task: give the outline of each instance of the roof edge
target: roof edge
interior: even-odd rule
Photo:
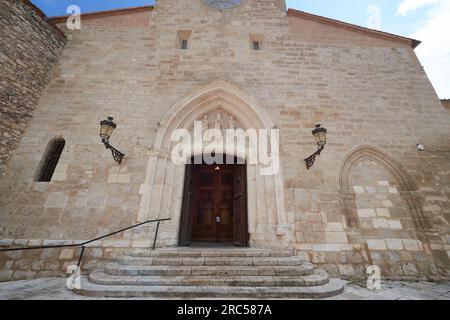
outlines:
[[[317,15],[289,8],[287,12],[288,15],[300,17],[310,20],[320,22],[350,30],[356,32],[362,32],[376,37],[409,44],[414,49],[420,45],[422,41],[394,34],[376,30],[363,27],[353,24]],[[134,12],[140,12],[154,9],[154,5],[149,5],[147,6],[142,6],[117,9],[102,11],[81,13],[81,17],[98,17],[116,15],[124,14]],[[28,0],[20,0],[34,9],[37,14],[51,23],[64,23],[70,15],[54,16],[48,17],[38,8]]]
[[[154,9],[154,5],[148,5],[150,6],[145,6],[131,7],[119,9],[107,10],[103,11],[91,12],[81,13],[81,17],[98,17],[116,15],[124,14],[134,12],[140,12]],[[64,15],[60,16],[54,16],[47,18],[54,23],[62,23],[66,22],[68,17],[70,17],[70,15]]]
[[[409,43],[413,49],[417,48],[421,43],[421,41],[414,39],[394,34],[376,30],[363,27],[353,24],[321,16],[289,8],[287,14],[290,15],[304,18],[309,20],[321,22],[330,25],[336,26],[356,32],[362,32],[375,37],[391,40],[399,42]]]

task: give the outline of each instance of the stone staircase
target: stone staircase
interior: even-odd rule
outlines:
[[[82,279],[81,289],[74,289],[77,293],[88,296],[125,298],[134,297],[197,299],[273,299],[326,298],[342,293],[344,289],[345,282],[338,279],[329,279],[327,273],[321,270],[316,270],[313,265],[293,255],[291,251],[274,251],[254,249],[219,248],[210,249],[177,248],[152,251],[146,249],[132,250],[125,255],[106,265],[104,269],[94,271],[86,278]]]

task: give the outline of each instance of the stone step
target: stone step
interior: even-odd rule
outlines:
[[[105,273],[112,275],[139,276],[300,276],[309,275],[314,273],[314,266],[308,262],[298,266],[178,266],[159,266],[123,265],[116,263],[108,263],[105,268]]]
[[[275,251],[255,249],[223,248],[178,248],[176,249],[162,249],[154,251],[147,249],[133,249],[106,266],[103,270],[97,270],[91,273],[88,278],[83,278],[81,289],[74,291],[89,296],[125,298],[126,297],[135,297],[195,299],[227,298],[240,299],[273,299],[324,298],[333,296],[342,292],[346,282],[336,279],[330,279],[325,271],[315,269],[313,265],[300,257],[294,256],[292,251]]]
[[[293,299],[319,299],[331,297],[339,294],[344,291],[345,281],[338,279],[330,279],[328,283],[322,286],[302,287],[240,287],[218,286],[147,286],[125,285],[101,285],[92,283],[83,277],[80,289],[73,289],[79,294],[92,297],[127,298],[141,298],[188,299]]]
[[[194,258],[197,257],[289,257],[293,256],[293,251],[289,250],[281,250],[277,251],[273,250],[266,250],[231,248],[204,249],[198,248],[199,249],[191,248],[178,248],[174,249],[161,249],[157,250],[145,249],[132,249],[127,251],[126,255],[138,257],[188,257]]]
[[[327,284],[329,280],[327,273],[322,271],[310,275],[293,277],[291,276],[202,276],[118,276],[107,274],[102,270],[96,270],[89,275],[89,281],[96,284],[107,285],[123,285],[146,286],[220,286],[243,287],[256,287],[260,286],[269,287],[304,287],[319,286]]]
[[[127,265],[150,266],[157,266],[155,265],[164,266],[298,266],[306,262],[298,257],[218,257],[185,257],[181,258],[177,257],[145,257],[123,256],[114,260],[120,264]]]

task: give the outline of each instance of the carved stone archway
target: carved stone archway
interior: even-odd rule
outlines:
[[[201,121],[207,115],[222,113],[228,118],[233,118],[237,126],[245,130],[250,129],[274,129],[274,124],[256,100],[235,85],[224,81],[213,81],[186,95],[171,107],[160,122],[160,127],[152,150],[149,155],[145,181],[140,190],[142,196],[139,214],[139,221],[150,219],[171,217],[172,221],[163,228],[161,236],[168,245],[176,245],[181,211],[185,165],[173,163],[170,158],[172,145],[171,138],[172,132],[177,129],[191,130],[195,121]],[[284,201],[283,180],[281,170],[277,174],[270,176],[263,176],[258,173],[260,168],[256,165],[247,165],[248,193],[248,210],[250,241],[250,245],[254,247],[281,247],[292,241],[293,237],[284,207]],[[229,154],[233,151],[225,150],[214,150],[218,153]],[[196,155],[198,151],[194,151],[189,157]],[[242,157],[242,155],[234,153],[235,156]]]
[[[417,185],[399,161],[380,149],[369,145],[362,145],[349,153],[343,162],[339,178],[339,203],[342,214],[346,217],[347,227],[356,228],[360,227],[355,201],[356,197],[350,181],[353,169],[360,163],[365,160],[370,160],[379,164],[389,171],[396,180],[399,186],[399,192],[408,205],[415,227],[419,230],[423,231],[430,230],[432,226],[431,222],[426,212],[424,211],[421,197],[417,191]]]

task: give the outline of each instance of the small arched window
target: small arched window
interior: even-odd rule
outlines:
[[[43,158],[41,162],[40,169],[38,173],[36,181],[41,182],[50,182],[59,160],[61,156],[63,150],[65,146],[65,141],[62,137],[51,140],[48,146]]]

